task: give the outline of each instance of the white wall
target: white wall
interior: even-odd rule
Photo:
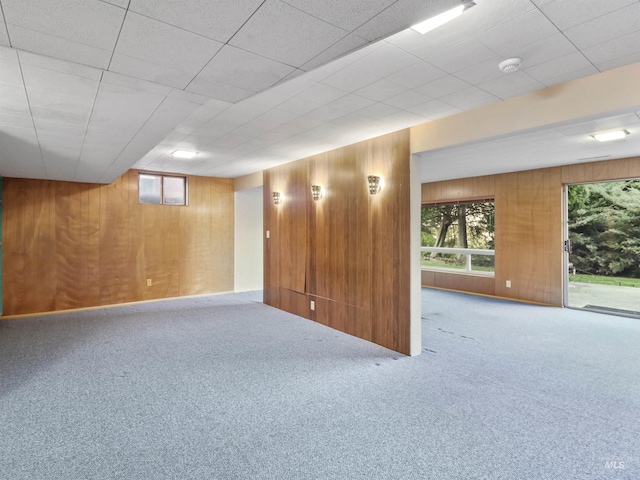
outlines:
[[[259,187],[235,192],[235,234],[234,289],[238,291],[263,290],[263,187]]]

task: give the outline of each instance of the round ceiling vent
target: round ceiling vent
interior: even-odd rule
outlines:
[[[516,57],[505,60],[499,64],[499,69],[506,73],[511,73],[516,71],[519,69],[523,59]]]

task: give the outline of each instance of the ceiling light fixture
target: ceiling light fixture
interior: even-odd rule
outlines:
[[[615,131],[612,131],[604,133],[597,134],[591,135],[595,139],[600,142],[604,142],[622,139],[626,137],[630,132],[626,130],[619,130]]]
[[[448,22],[461,15],[467,9],[475,5],[474,1],[471,1],[428,19],[415,25],[411,26],[412,29],[422,34],[424,34]]]
[[[505,73],[511,73],[517,71],[521,67],[522,59],[518,57],[513,57],[515,58],[510,58],[503,61],[499,65],[499,69]]]
[[[190,159],[196,156],[196,152],[187,151],[183,150],[177,150],[173,152],[172,151],[172,155],[178,158]]]

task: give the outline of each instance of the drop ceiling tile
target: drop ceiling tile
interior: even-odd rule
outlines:
[[[385,79],[382,79],[356,91],[357,95],[359,95],[375,101],[382,101],[386,99],[400,94],[408,90],[407,88],[403,86]]]
[[[349,94],[336,100],[327,105],[342,108],[351,112],[367,107],[375,103],[374,101],[364,97],[354,94]]]
[[[176,67],[161,65],[149,62],[123,54],[115,54],[110,65],[110,71],[136,78],[142,79],[163,85],[176,88],[185,88],[193,78],[193,76],[181,69]]]
[[[275,84],[294,70],[294,68],[258,55],[227,45],[226,44],[219,52],[202,70],[186,90],[208,95],[208,88],[199,88],[199,85],[213,85],[220,84],[226,86],[232,86],[242,92],[250,92],[255,93],[263,90]],[[228,101],[215,95],[209,95],[213,97]]]
[[[615,116],[594,120],[594,122],[601,130],[616,128],[623,128],[633,126],[637,128],[640,124],[640,119],[636,113],[631,113],[629,114],[623,114]]]
[[[69,111],[63,111],[50,108],[38,107],[32,105],[30,109],[34,121],[38,120],[54,122],[66,125],[75,126],[83,128],[86,128],[87,125],[91,116],[90,111],[84,112],[79,111],[75,112]]]
[[[310,101],[315,103],[324,104],[334,101],[343,96],[347,95],[347,91],[327,85],[319,83],[312,86],[297,95],[297,98]]]
[[[544,85],[522,71],[517,71],[492,80],[479,84],[478,87],[502,99],[508,98],[542,88]]]
[[[459,17],[456,20],[458,28],[471,36],[475,36],[481,34],[490,29],[498,26],[536,9],[536,7],[530,1],[514,0],[482,0],[475,3],[477,5],[468,9]]]
[[[602,72],[624,66],[634,63],[640,62],[640,51],[625,57],[620,57],[615,59],[603,62],[600,62],[596,64],[597,69]]]
[[[585,56],[596,65],[612,61],[617,59],[631,56],[640,53],[640,30],[621,36],[615,38],[582,50]]]
[[[523,67],[528,67],[542,63],[578,51],[574,45],[561,33],[557,33],[519,48],[517,56],[523,58]]]
[[[432,100],[432,97],[415,90],[411,90],[404,93],[395,96],[388,99],[384,100],[384,104],[386,104],[399,109],[404,110],[408,109],[416,105]]]
[[[95,99],[96,98],[71,96],[32,88],[29,91],[29,103],[31,107],[55,110],[60,112],[64,112],[76,114],[88,117],[91,113]]]
[[[318,67],[336,59],[354,50],[362,47],[368,44],[368,40],[353,34],[348,34],[301,66],[302,69],[307,71]]]
[[[546,80],[542,83],[547,87],[564,83],[581,78],[600,73],[597,68],[593,66],[589,66],[581,70],[576,71],[562,74],[551,78]]]
[[[206,96],[193,93],[178,89],[172,89],[169,95],[170,97],[197,104],[202,106],[203,105],[210,102],[215,101]],[[217,102],[217,103],[226,105],[223,107],[225,108],[230,105],[221,102]]]
[[[17,53],[18,51],[10,47],[0,46],[0,59],[8,60],[17,59]]]
[[[306,73],[305,71],[298,68],[295,68],[294,70],[282,79],[278,81],[279,82],[275,85],[286,83],[296,78],[297,78]]]
[[[293,113],[299,115],[303,115],[312,111],[322,106],[322,103],[310,100],[305,98],[299,97],[293,97],[288,100],[278,105],[277,108],[285,111]]]
[[[558,33],[558,29],[537,9],[521,15],[507,22],[489,30],[477,36],[476,39],[492,50],[505,58],[520,56],[519,49],[529,44]]]
[[[423,0],[399,0],[374,17],[356,30],[355,33],[363,37],[373,41],[405,29],[415,24],[452,8],[458,5],[460,1],[452,0],[434,0],[427,2]]]
[[[471,87],[439,98],[439,100],[455,107],[466,110],[490,103],[501,101],[500,99],[476,87]]]
[[[125,9],[129,6],[130,0],[101,0],[113,5],[118,6]]]
[[[440,69],[426,62],[422,61],[416,63],[389,76],[385,79],[393,82],[408,88],[415,88],[447,75],[447,73]]]
[[[98,81],[102,79],[103,70],[101,69],[46,56],[24,51],[17,51],[16,49],[21,65],[29,65],[45,69]]]
[[[348,31],[353,30],[365,23],[377,14],[395,2],[395,0],[362,0],[346,2],[342,0],[327,0],[320,2],[313,0],[283,0],[288,4],[326,22]]]
[[[0,59],[0,84],[18,86],[22,87],[23,85],[22,75],[19,63],[17,58]]]
[[[10,26],[10,33],[13,47],[38,53],[43,55],[103,69],[107,68],[112,54],[112,50],[88,45],[63,38],[59,38],[54,36],[28,29],[16,26]]]
[[[126,17],[109,70],[179,88],[184,88],[222,47],[221,43],[150,18],[130,12]]]
[[[256,10],[260,7],[264,0],[244,0],[240,2],[227,1],[183,0],[179,2],[172,0],[131,0],[129,9],[141,14],[221,42],[227,42]]]
[[[349,110],[336,106],[329,104],[321,107],[307,114],[325,122],[329,122],[346,115],[352,113]]]
[[[592,66],[591,62],[580,52],[576,52],[534,66],[522,69],[528,74],[542,83],[551,78],[577,71],[579,71]]]
[[[499,63],[504,59],[498,56],[494,56],[480,63],[474,64],[455,73],[456,77],[467,82],[472,85],[474,85],[500,77],[505,74],[499,69]]]
[[[474,38],[460,29],[448,28],[438,28],[423,35],[412,29],[404,30],[384,40],[385,43],[389,43],[424,60],[441,52],[442,50],[453,47],[459,44]]]
[[[380,77],[385,77],[393,74],[400,70],[410,66],[420,61],[420,59],[413,55],[406,52],[395,46],[385,42],[382,42],[381,46],[367,55],[353,63],[353,67],[365,71],[372,73]]]
[[[143,126],[136,134],[137,138],[143,136],[147,139],[153,138],[153,143],[156,144],[163,140],[168,133],[197,110],[198,105],[191,102],[172,97],[167,97],[162,102],[158,108],[154,110]]]
[[[28,91],[35,89],[70,96],[74,96],[86,99],[94,99],[100,82],[98,81],[70,74],[45,69],[29,65],[22,65],[22,69],[25,85]]]
[[[460,112],[463,110],[439,100],[429,100],[429,101],[412,106],[407,109],[409,111],[416,114],[433,120],[439,118],[455,114]]]
[[[152,82],[132,77],[113,72],[105,71],[102,76],[102,83],[124,87],[131,89],[159,95],[164,97],[170,95],[174,89],[170,87]]]
[[[542,5],[541,9],[545,15],[549,17],[551,21],[561,29],[568,29],[629,5],[637,0],[608,0],[604,2],[601,0],[581,0],[579,3],[574,1],[561,1],[555,0]]]
[[[416,90],[432,99],[438,98],[447,95],[469,88],[470,84],[460,79],[450,75],[437,79],[417,88]]]
[[[2,0],[2,7],[12,40],[13,46],[17,48],[22,48],[13,37],[13,26],[22,27],[58,38],[65,39],[106,50],[112,50],[114,46],[125,15],[125,10],[109,4],[92,0],[78,0],[71,2],[64,0],[48,0],[44,2],[37,0]]]
[[[8,114],[0,113],[0,132],[4,130],[3,126],[4,127],[24,128],[29,129],[34,129],[34,123],[31,117],[26,115],[22,116],[12,115]]]
[[[187,90],[205,95],[225,102],[234,103],[238,102],[252,96],[255,92],[230,85],[217,82],[209,81],[203,78],[196,78],[187,88]]]
[[[285,64],[300,67],[343,38],[348,32],[322,21],[286,4],[279,0],[267,0],[255,14],[249,19],[229,42],[229,44]]]
[[[133,135],[149,118],[164,100],[164,96],[142,91],[127,87],[109,84],[103,82],[99,89],[91,119],[90,128],[116,132],[121,132],[114,135]]]
[[[219,122],[225,122],[237,126],[242,125],[258,117],[264,113],[270,110],[270,107],[254,103],[250,101],[246,101],[231,106],[216,116],[213,120]]]
[[[373,119],[377,119],[381,118],[397,113],[401,109],[382,103],[375,103],[371,105],[361,109],[357,111],[358,114],[365,117]]]
[[[402,111],[397,113],[396,113],[380,119],[382,121],[390,124],[398,128],[405,128],[423,123],[429,119],[422,115],[418,115],[414,113],[407,111]]]
[[[380,76],[374,74],[369,72],[363,71],[353,67],[347,67],[340,71],[323,80],[323,83],[348,92],[354,92],[380,79]]]
[[[25,90],[24,87],[11,85],[0,84],[0,113],[11,115],[26,116],[30,116],[30,111]]]
[[[471,65],[484,62],[484,61],[495,58],[496,54],[477,40],[471,39],[455,46],[444,50],[436,55],[429,57],[429,63],[448,73],[454,73],[460,70],[467,68]]]
[[[313,117],[309,115],[305,115],[296,119],[295,121],[292,121],[275,128],[274,131],[280,133],[291,136],[306,132],[325,123],[325,120]]]
[[[640,23],[637,18],[640,18],[640,2],[634,2],[634,3],[564,31],[568,38],[580,49],[585,49],[640,30]]]
[[[39,118],[34,118],[32,122],[34,123],[40,139],[40,134],[47,132],[70,137],[74,137],[81,142],[86,131],[86,124],[82,126],[68,124],[56,121],[46,120]]]
[[[279,107],[266,112],[262,115],[247,123],[245,126],[259,130],[266,131],[271,130],[279,126],[291,121],[300,116],[300,114],[280,109]]]
[[[3,13],[1,7],[0,10],[0,45],[5,45],[9,47],[10,43],[6,26],[6,24]]]
[[[182,136],[178,135],[181,139],[187,134],[191,134],[197,131],[213,118],[217,113],[213,113],[202,112],[202,109],[198,109],[188,117],[177,125],[174,130],[173,134],[182,134]],[[167,142],[168,138],[166,136],[163,142]]]

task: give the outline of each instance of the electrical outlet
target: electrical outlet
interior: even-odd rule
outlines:
[[[506,280],[506,288],[511,288],[511,282],[510,280]]]
[[[310,303],[310,309],[311,311],[315,311],[315,301],[311,300]]]
[[[152,279],[148,278],[147,280],[146,278],[146,285],[148,286],[152,286]]]

